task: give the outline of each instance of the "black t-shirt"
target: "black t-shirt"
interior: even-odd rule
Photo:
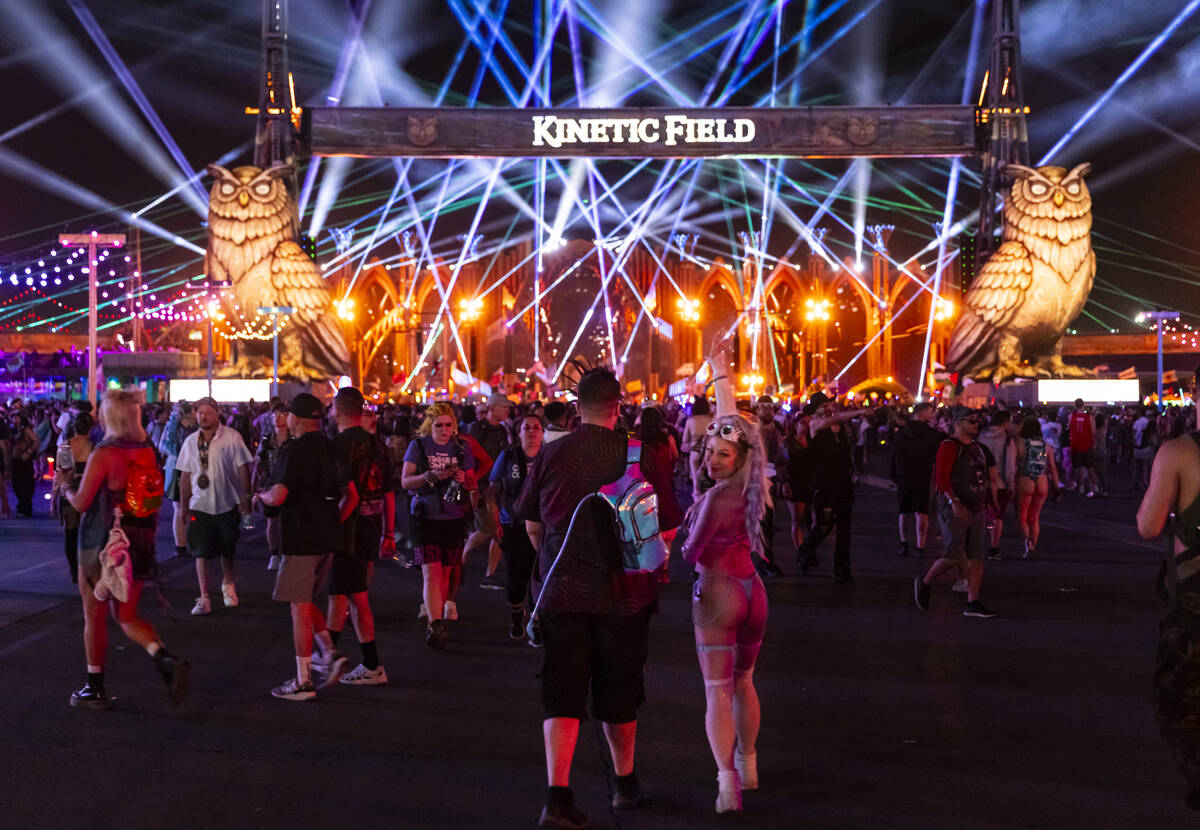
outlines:
[[[511,443],[508,430],[503,424],[494,425],[486,421],[478,421],[470,425],[467,433],[483,447],[484,451],[488,453],[490,460],[495,461],[505,447]]]
[[[338,507],[343,479],[333,443],[319,431],[313,431],[288,441],[280,449],[279,464],[280,470],[279,483],[288,488],[288,496],[281,510],[282,552],[291,556],[314,555],[343,552],[344,542]]]
[[[366,552],[366,548],[378,546],[382,531],[385,499],[392,483],[392,467],[387,448],[375,437],[360,426],[354,426],[339,433],[333,440],[341,470],[347,481],[353,481],[359,497],[359,505],[347,522],[348,544]]]
[[[581,509],[566,546],[564,542],[575,511],[585,497],[621,477],[626,469],[628,439],[617,431],[585,423],[579,429],[542,448],[529,469],[524,486],[514,506],[515,518],[546,524],[533,587],[540,592],[542,579],[549,571],[562,548],[562,558],[548,582],[542,607],[554,611],[590,614],[634,614],[656,603],[658,574],[625,574],[621,566],[620,553],[612,511],[599,499],[592,499]]]

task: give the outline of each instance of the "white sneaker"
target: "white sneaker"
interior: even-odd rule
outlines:
[[[458,615],[456,603],[453,601],[446,601],[444,605],[443,614],[443,618],[446,620],[458,620]]]
[[[280,566],[283,558],[277,554],[270,555],[270,558],[267,567],[267,571],[277,571]]]
[[[756,751],[745,755],[735,749],[735,768],[739,776],[742,790],[758,790],[757,755]]]
[[[966,593],[968,589],[967,584],[967,580],[964,578],[956,581],[952,587],[952,591],[960,593]]]
[[[192,610],[191,609],[191,614],[196,616],[209,615],[211,612],[211,601],[207,595],[198,597]]]
[[[419,609],[417,617],[418,620],[425,619],[427,620],[429,617],[427,609],[425,604],[421,603],[419,606]]]
[[[382,664],[373,670],[368,669],[361,663],[340,679],[340,683],[350,685],[382,685],[388,682],[386,672]]]
[[[239,605],[239,600],[233,583],[223,583],[222,588],[223,600],[225,607],[234,608]]]

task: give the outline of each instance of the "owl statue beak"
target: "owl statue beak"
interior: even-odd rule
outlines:
[[[1056,192],[1053,196],[1053,201],[1056,207],[1060,207],[1064,204],[1065,200],[1065,195],[1061,192]]]
[[[247,206],[249,201],[249,195],[244,191],[239,193],[237,199],[238,203],[243,207]],[[1061,204],[1060,196],[1056,195],[1057,204]]]

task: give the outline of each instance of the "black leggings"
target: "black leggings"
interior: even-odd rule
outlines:
[[[814,507],[815,527],[805,540],[797,554],[799,559],[803,560],[810,556],[815,556],[815,551],[830,533],[836,529],[836,536],[834,554],[834,575],[850,576],[850,541],[852,502],[845,501],[827,505],[822,505]]]
[[[514,607],[525,603],[530,584],[530,580],[537,554],[527,533],[524,522],[502,523],[502,550],[508,575],[507,586],[507,597],[510,604]]]

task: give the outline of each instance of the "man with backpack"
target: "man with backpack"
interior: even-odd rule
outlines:
[[[609,369],[597,368],[582,374],[576,390],[582,423],[579,428],[542,449],[535,458],[515,507],[515,518],[524,519],[531,541],[539,552],[534,587],[540,594],[538,612],[544,646],[544,662],[541,681],[544,712],[543,731],[549,786],[539,828],[579,828],[588,826],[587,816],[576,807],[568,781],[581,720],[587,715],[589,688],[592,694],[592,714],[602,722],[616,774],[613,808],[635,807],[642,795],[634,770],[637,708],[645,701],[644,667],[648,646],[649,617],[657,602],[659,572],[626,572],[611,508],[592,494],[628,475],[629,440],[615,430],[620,412],[621,383]]]
[[[381,555],[390,556],[395,552],[394,531],[395,495],[391,488],[392,468],[386,447],[364,428],[364,397],[355,387],[344,387],[335,395],[333,413],[339,432],[333,442],[346,483],[347,493],[340,514],[346,540],[344,553],[334,558],[328,608],[328,626],[335,646],[344,627],[347,615],[351,616],[363,656],[362,662],[341,679],[342,683],[353,685],[378,685],[387,683],[386,671],[379,661],[376,647],[374,617],[367,597],[375,563]]]
[[[914,578],[914,597],[916,605],[923,611],[928,611],[931,583],[946,571],[962,567],[966,574],[968,599],[963,616],[987,618],[996,616],[979,601],[984,563],[986,509],[995,504],[990,467],[994,466],[983,446],[977,441],[985,415],[963,407],[954,416],[954,435],[941,443],[935,462],[934,484],[938,497],[938,511],[944,548],[941,557],[932,564],[924,576]]]

